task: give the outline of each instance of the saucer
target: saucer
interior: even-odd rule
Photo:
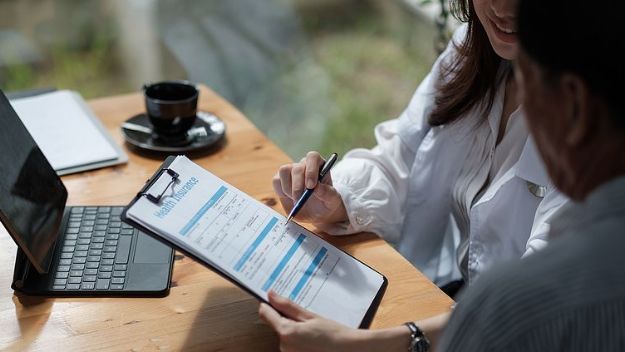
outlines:
[[[174,154],[180,154],[202,152],[210,150],[215,147],[224,139],[225,133],[225,125],[223,121],[216,116],[208,112],[198,111],[196,120],[194,124],[186,135],[174,138],[163,139],[157,135],[152,131],[152,126],[147,115],[143,113],[134,116],[128,119],[121,127],[122,133],[127,143],[141,151]]]

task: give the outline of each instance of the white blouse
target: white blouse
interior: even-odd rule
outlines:
[[[473,108],[463,119],[447,125],[432,127],[426,122],[434,104],[441,63],[453,59],[457,49],[451,43],[418,88],[407,108],[399,118],[380,123],[375,129],[377,144],[373,149],[353,149],[331,171],[334,185],[344,201],[350,222],[335,224],[316,224],[319,228],[334,235],[362,232],[374,232],[393,244],[403,256],[439,285],[462,277],[470,283],[481,272],[499,261],[520,257],[545,247],[551,215],[567,201],[550,183],[532,140],[528,135],[522,113],[519,109],[511,115],[502,140],[496,144],[505,91],[505,81],[499,87],[493,105],[485,120],[480,107]],[[455,32],[453,42],[463,40],[467,30],[465,24]]]

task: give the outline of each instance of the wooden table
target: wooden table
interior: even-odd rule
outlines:
[[[0,350],[59,350],[68,351],[91,350],[141,351],[172,350],[277,351],[277,336],[257,317],[258,301],[208,269],[181,255],[176,255],[171,293],[165,298],[76,298],[48,299],[16,296],[10,287],[16,247],[4,229],[0,227],[0,317]],[[245,192],[282,212],[271,187],[271,178],[280,165],[290,161],[289,157],[263,135],[235,108],[206,87],[201,88],[199,108],[221,117],[227,123],[227,143],[217,153],[193,160]],[[378,328],[394,326],[409,320],[425,318],[448,310],[453,302],[385,242],[370,233],[331,239],[334,244],[367,263],[388,277],[389,285],[371,327]],[[127,151],[130,159],[128,164],[62,177],[69,192],[69,205],[125,205],[162,161],[144,158]],[[119,144],[124,145],[119,127],[125,119],[144,110],[142,95],[137,93],[93,100],[90,105]]]

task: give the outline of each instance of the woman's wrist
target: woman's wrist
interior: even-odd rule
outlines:
[[[365,352],[370,351],[383,351],[387,352],[394,351],[408,351],[410,340],[410,332],[408,328],[404,326],[399,326],[391,328],[375,330],[358,330],[354,337],[356,350]]]

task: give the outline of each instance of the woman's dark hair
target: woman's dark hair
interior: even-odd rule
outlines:
[[[486,104],[482,106],[485,112],[491,108],[496,94],[496,88],[499,83],[498,78],[500,66],[503,61],[493,50],[483,26],[479,20],[473,6],[473,0],[451,0],[450,7],[452,14],[461,21],[468,23],[467,35],[464,41],[457,46],[458,54],[452,62],[444,63],[441,67],[441,74],[445,79],[441,81],[435,101],[434,108],[428,119],[429,125],[436,126],[446,124],[457,120],[474,107],[484,102],[484,98],[487,97]]]
[[[520,46],[527,55],[542,66],[545,71],[551,75],[566,73],[575,74],[584,80],[594,95],[603,99],[610,110],[616,125],[625,128],[625,105],[623,101],[622,87],[625,82],[625,64],[616,51],[625,48],[625,31],[623,26],[622,17],[625,12],[625,0],[595,0],[591,2],[579,0],[520,0],[518,15],[518,31]]]

